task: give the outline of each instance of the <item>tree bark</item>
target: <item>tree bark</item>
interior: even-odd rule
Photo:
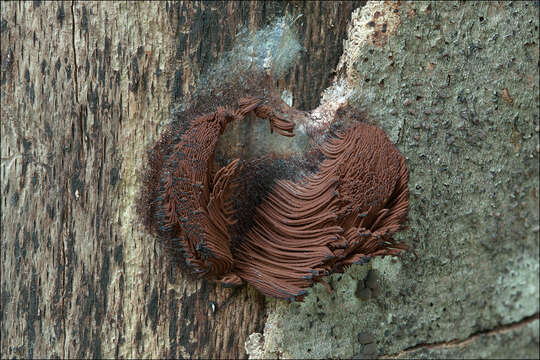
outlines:
[[[193,89],[194,81],[229,49],[242,25],[255,31],[285,13],[304,16],[296,24],[306,50],[279,88],[292,91],[295,106],[308,109],[317,105],[320,93],[326,87],[341,53],[343,39],[350,14],[361,2],[319,2],[297,3],[265,2],[34,2],[2,3],[1,34],[2,227],[1,304],[1,354],[7,357],[109,358],[114,357],[245,357],[244,342],[250,333],[262,331],[265,312],[264,298],[248,287],[231,290],[203,281],[189,280],[168,261],[154,239],[143,231],[134,209],[139,183],[138,178],[146,150],[158,137],[159,128],[168,121],[171,108]]]
[[[540,305],[539,300],[539,142],[540,97],[539,86],[539,2],[463,2],[433,1],[391,2],[371,1],[351,15],[351,25],[337,71],[339,75],[321,99],[322,107],[330,108],[349,94],[348,103],[366,110],[405,156],[409,173],[409,228],[395,236],[410,245],[410,250],[398,258],[374,258],[368,266],[352,266],[343,274],[335,274],[326,278],[332,293],[320,283],[312,287],[302,303],[268,302],[264,336],[251,336],[250,356],[272,358],[539,358]],[[365,297],[369,268],[380,286],[377,296]]]

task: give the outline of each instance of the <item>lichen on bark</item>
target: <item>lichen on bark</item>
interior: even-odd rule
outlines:
[[[397,355],[403,350],[421,344],[434,344],[461,339],[533,316],[522,329],[524,340],[514,345],[511,336],[502,338],[500,345],[477,346],[474,340],[462,353],[475,357],[490,357],[509,347],[521,356],[538,357],[538,322],[539,276],[538,144],[539,108],[538,42],[539,10],[537,2],[470,3],[444,2],[413,2],[399,6],[399,26],[383,45],[370,41],[346,43],[344,58],[353,60],[334,87],[327,90],[322,100],[349,94],[349,102],[366,109],[386,131],[406,157],[410,172],[411,207],[409,229],[400,236],[411,244],[413,251],[397,262],[386,259],[373,261],[372,267],[380,276],[381,295],[367,301],[358,300],[353,294],[358,282],[365,277],[366,267],[359,266],[332,278],[332,295],[318,285],[302,304],[286,305],[273,301],[265,332],[264,355],[297,358],[345,357],[362,356],[363,346],[357,342],[357,333],[368,331],[374,335],[378,354]],[[370,3],[353,14],[350,36],[373,20],[376,32],[383,28],[377,20],[386,9],[384,3]],[[449,352],[434,349],[429,356],[443,357]],[[373,32],[364,37],[371,40]]]

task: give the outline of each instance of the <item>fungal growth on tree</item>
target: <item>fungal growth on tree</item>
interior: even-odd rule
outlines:
[[[366,263],[375,256],[397,255],[408,247],[395,241],[391,236],[403,227],[408,211],[408,170],[403,157],[380,128],[365,122],[361,114],[348,111],[336,123],[341,128],[329,127],[324,134],[312,135],[310,150],[303,156],[270,154],[264,157],[247,159],[216,159],[217,142],[229,123],[245,121],[249,118],[269,122],[271,131],[287,137],[294,136],[295,124],[307,129],[308,114],[290,107],[282,101],[273,86],[273,78],[256,66],[246,66],[234,73],[235,81],[223,81],[217,86],[207,86],[193,97],[163,132],[160,139],[148,153],[148,164],[144,174],[138,210],[145,227],[163,243],[177,262],[191,273],[226,285],[235,286],[248,283],[266,295],[284,299],[299,299],[306,293],[306,289],[330,274],[344,271],[349,265]]]

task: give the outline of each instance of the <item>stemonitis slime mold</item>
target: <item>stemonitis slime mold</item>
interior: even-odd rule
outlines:
[[[333,132],[317,145],[318,161],[313,171],[296,179],[275,179],[252,213],[247,209],[252,205],[235,202],[235,192],[242,191],[247,181],[259,181],[249,172],[268,163],[268,159],[231,160],[219,169],[216,164],[215,155],[218,140],[228,124],[253,115],[270,123],[270,129],[284,136],[292,136],[300,112],[287,106],[274,91],[271,80],[255,74],[209,98],[177,114],[177,118],[164,130],[159,140],[149,152],[138,209],[145,227],[160,239],[184,268],[199,276],[228,285],[250,284],[266,295],[286,299],[301,299],[307,288],[332,273],[341,272],[350,265],[366,263],[375,256],[397,255],[408,247],[393,240],[392,235],[403,227],[408,211],[408,170],[403,157],[381,129],[356,119],[347,127]],[[250,218],[249,225],[238,237],[236,222],[239,213]]]

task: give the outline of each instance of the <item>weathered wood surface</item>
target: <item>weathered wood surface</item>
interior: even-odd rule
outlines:
[[[137,177],[146,149],[157,137],[161,125],[167,122],[172,104],[190,91],[198,76],[232,46],[236,32],[243,26],[255,31],[283,13],[304,14],[297,26],[307,51],[281,85],[292,90],[296,106],[307,108],[315,106],[339,58],[347,21],[359,2],[265,3],[261,2],[214,3],[136,2],[2,2],[1,23],[1,152],[2,202],[1,243],[1,357],[93,357],[245,357],[244,341],[251,332],[262,332],[265,311],[263,298],[252,289],[242,288],[235,292],[201,281],[188,280],[169,264],[156,242],[144,232],[137,222],[134,204],[139,183]]]

